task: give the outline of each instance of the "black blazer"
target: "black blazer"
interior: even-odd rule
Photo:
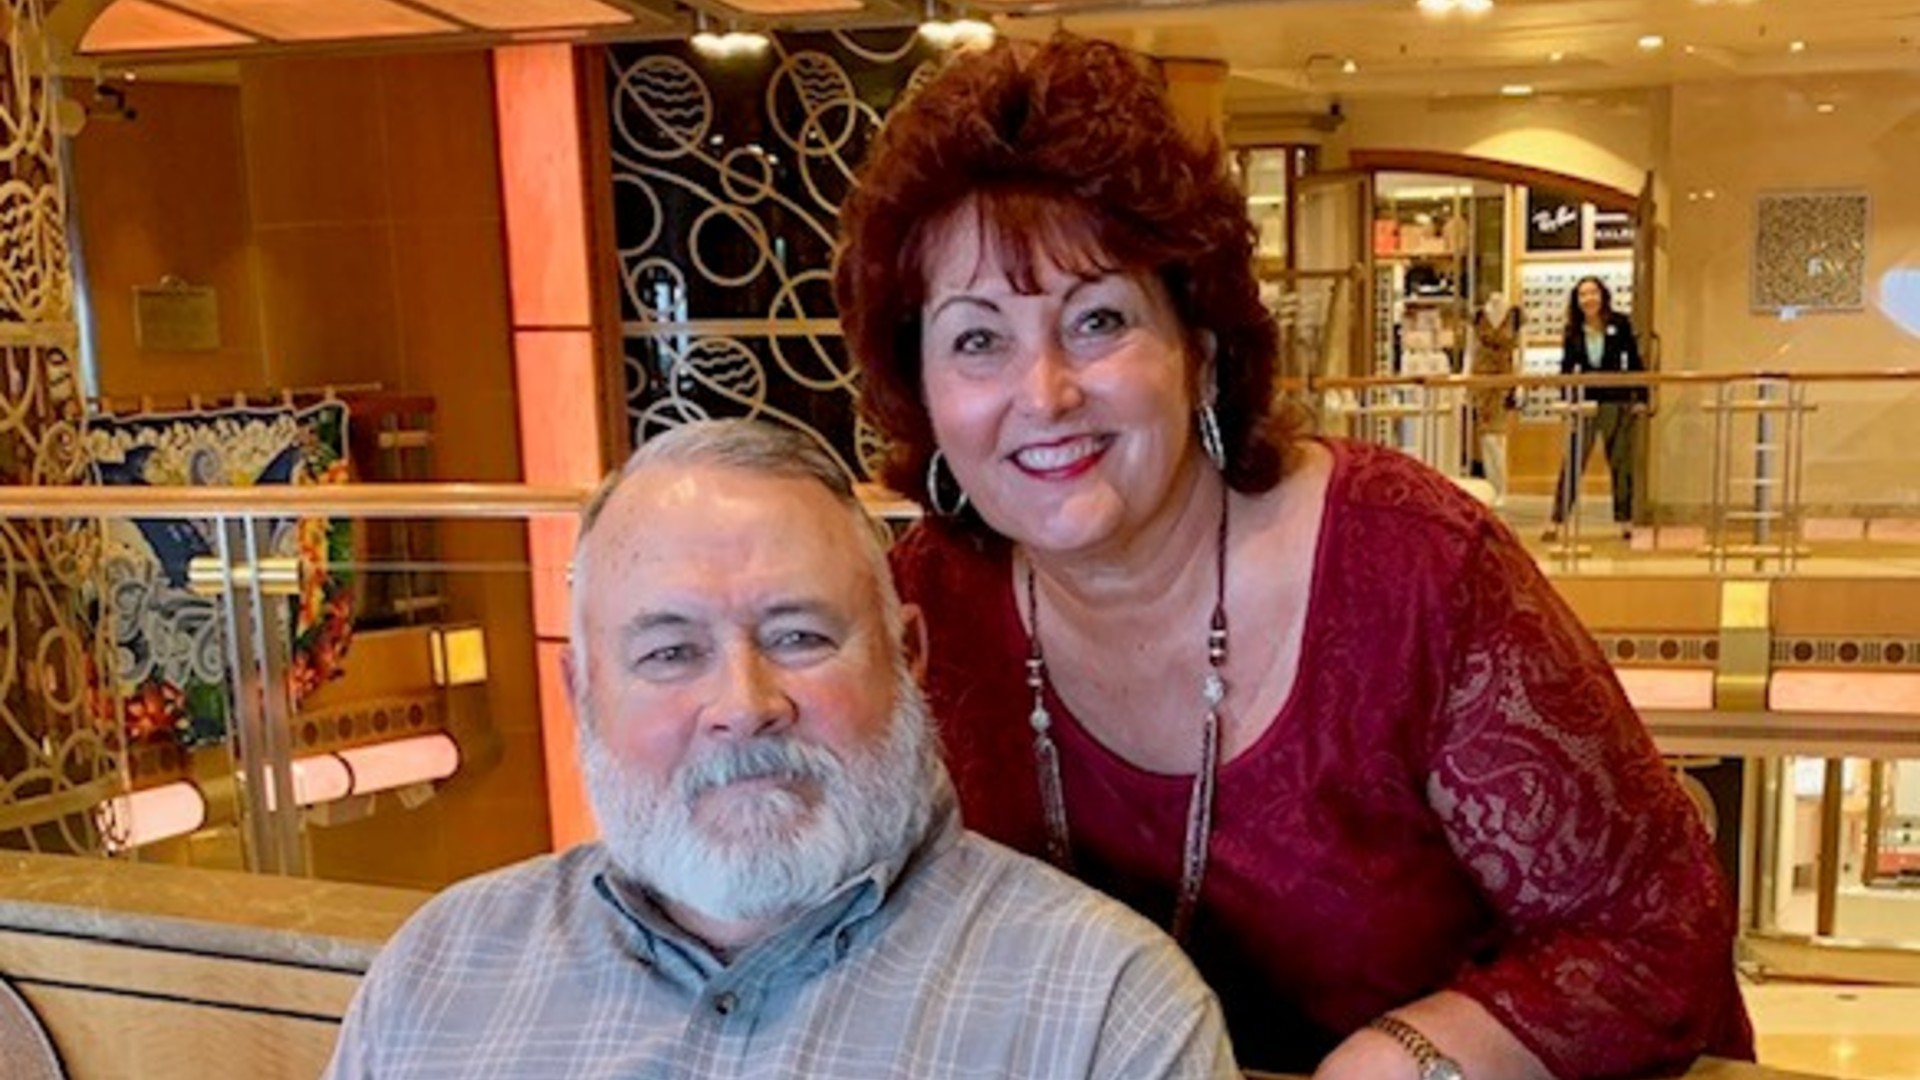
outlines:
[[[1607,317],[1603,352],[1599,358],[1589,357],[1584,325],[1575,326],[1564,334],[1560,371],[1564,375],[1640,372],[1646,369],[1640,356],[1631,322],[1627,316],[1618,312],[1610,312]],[[1649,399],[1646,386],[1632,387],[1584,387],[1586,400],[1598,402],[1644,402]]]

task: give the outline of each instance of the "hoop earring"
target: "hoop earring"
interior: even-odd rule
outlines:
[[[945,459],[943,450],[936,448],[929,459],[926,478],[926,504],[937,516],[950,518],[956,517],[966,510],[970,503],[968,495],[955,479],[951,487],[959,494],[950,505],[943,505],[940,494],[941,487],[940,478],[941,466]]]
[[[1197,424],[1203,451],[1216,470],[1224,472],[1227,460],[1223,437],[1216,412],[1212,404],[1208,403],[1196,410]]]

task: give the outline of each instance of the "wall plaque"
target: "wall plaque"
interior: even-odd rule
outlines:
[[[177,279],[166,278],[157,286],[134,288],[135,335],[138,347],[144,351],[165,352],[215,351],[221,346],[216,290],[211,287],[190,285]]]

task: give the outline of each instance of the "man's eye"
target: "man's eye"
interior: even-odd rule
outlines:
[[[769,643],[770,648],[788,652],[799,652],[830,648],[834,642],[825,635],[814,631],[801,629],[790,629],[781,631],[774,635]]]
[[[682,667],[698,660],[698,650],[692,644],[672,644],[658,647],[650,650],[641,655],[634,666],[643,670],[651,669],[656,670]]]

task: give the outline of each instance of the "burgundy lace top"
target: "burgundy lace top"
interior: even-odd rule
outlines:
[[[1208,874],[1189,952],[1223,1001],[1243,1067],[1307,1072],[1341,1039],[1387,1009],[1446,987],[1477,999],[1561,1077],[1625,1076],[1708,1052],[1751,1059],[1751,1035],[1733,976],[1734,911],[1705,835],[1593,641],[1505,527],[1445,479],[1398,453],[1337,441],[1298,681],[1290,699],[1259,742],[1221,767]],[[1017,614],[1006,556],[921,525],[895,546],[894,565],[903,595],[926,610],[932,639],[929,687],[968,825],[1030,854],[1045,850],[1024,676],[1027,639]],[[1077,873],[1165,926],[1173,905],[1190,779],[1144,772],[1110,753],[1056,699],[1052,702]],[[1235,637],[1261,632],[1240,621]]]

